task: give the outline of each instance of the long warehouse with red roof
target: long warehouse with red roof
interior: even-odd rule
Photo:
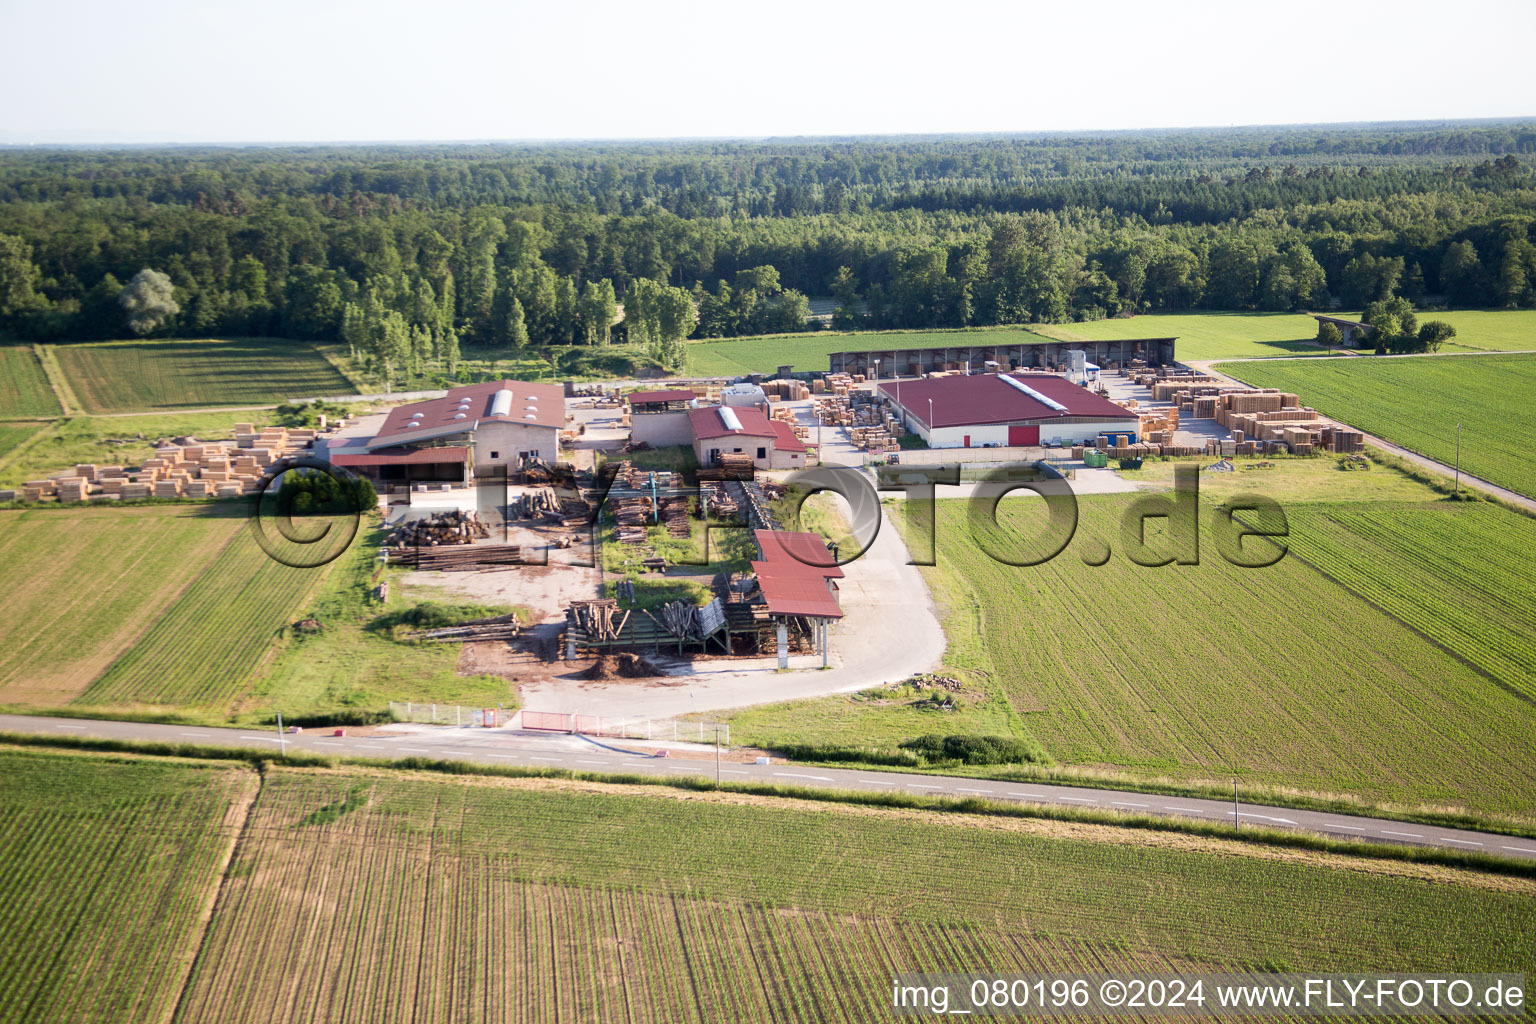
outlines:
[[[1091,444],[1100,433],[1125,434],[1134,439],[1139,426],[1139,415],[1060,376],[1036,373],[959,375],[887,382],[878,387],[908,429],[919,435],[932,448]]]

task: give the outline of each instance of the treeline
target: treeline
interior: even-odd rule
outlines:
[[[68,340],[140,334],[257,334],[344,341],[386,365],[457,357],[459,343],[497,350],[638,341],[663,365],[680,359],[680,340],[803,329],[810,296],[833,296],[839,327],[941,327],[1087,319],[1127,312],[1196,309],[1289,309],[1338,301],[1354,307],[1396,296],[1461,305],[1536,305],[1535,125],[1520,123],[1054,136],[693,144],[204,150],[0,151],[0,331],[23,339]]]

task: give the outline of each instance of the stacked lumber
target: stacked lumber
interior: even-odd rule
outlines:
[[[771,400],[784,401],[798,401],[808,399],[811,395],[811,389],[804,383],[800,381],[787,379],[777,379],[765,382],[761,386],[766,394]]]

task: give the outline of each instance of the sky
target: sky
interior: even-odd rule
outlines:
[[[288,142],[728,137],[1079,130],[1536,116],[1536,75],[1528,54],[1536,34],[1536,0],[1285,0],[1106,0],[1042,2],[778,0],[769,3],[587,0],[267,0],[259,4],[229,0],[0,0],[0,143]]]

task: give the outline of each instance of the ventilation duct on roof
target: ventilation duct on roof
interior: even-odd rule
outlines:
[[[490,411],[490,416],[509,416],[511,411],[513,398],[512,392],[507,389],[500,389],[494,393],[493,399]]]
[[[1066,406],[1028,386],[1016,378],[1006,375],[1001,375],[1000,379],[1009,385],[1022,392],[1039,402],[1053,409],[1063,412],[1068,411]]]
[[[718,409],[719,416],[726,429],[733,431],[740,431],[744,429],[740,420],[736,413],[733,409],[723,406]]]

